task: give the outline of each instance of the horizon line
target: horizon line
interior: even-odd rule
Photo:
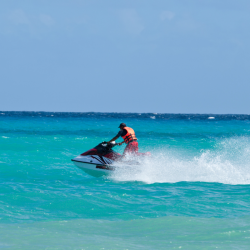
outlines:
[[[6,111],[0,110],[0,112],[23,112],[30,113],[28,112],[39,113],[109,113],[126,114],[153,114],[157,115],[158,114],[181,115],[179,114],[184,115],[245,115],[249,116],[250,114],[246,114],[238,113],[239,114],[231,113],[194,113],[173,113],[149,112],[110,112],[92,111],[83,111],[85,112],[77,111],[12,111]]]

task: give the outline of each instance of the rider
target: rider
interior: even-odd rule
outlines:
[[[128,144],[127,145],[124,151],[123,155],[128,154],[126,153],[138,154],[138,145],[137,138],[136,138],[134,130],[131,128],[127,127],[125,123],[121,123],[119,127],[117,127],[121,129],[120,130],[116,136],[108,142],[108,144],[113,141],[117,140],[120,136],[124,139],[124,141],[120,143],[118,143],[119,146],[123,144],[124,143]]]

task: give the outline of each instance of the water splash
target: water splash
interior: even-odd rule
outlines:
[[[140,181],[151,184],[152,183],[172,183],[184,181],[191,182],[215,182],[227,184],[250,184],[250,138],[238,137],[240,138],[233,138],[220,141],[216,146],[214,150],[201,151],[199,155],[193,156],[188,155],[180,157],[177,153],[169,150],[163,149],[159,152],[152,152],[152,157],[141,159],[135,159],[141,164],[130,166],[124,166],[120,165],[117,170],[112,174],[111,178],[117,181]]]

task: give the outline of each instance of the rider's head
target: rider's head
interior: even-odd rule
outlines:
[[[121,123],[118,128],[122,129],[127,126],[126,125],[125,123]]]

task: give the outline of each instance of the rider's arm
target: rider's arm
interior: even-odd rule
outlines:
[[[123,135],[123,130],[120,130],[116,136],[108,142],[108,144],[113,141],[116,141],[119,137]],[[123,143],[118,143],[118,145],[122,145],[125,141],[121,142]]]
[[[119,137],[120,136],[115,136],[114,138],[107,142],[109,143],[118,139]]]
[[[118,143],[119,146],[123,144],[124,143],[126,142],[124,141],[120,143]]]

